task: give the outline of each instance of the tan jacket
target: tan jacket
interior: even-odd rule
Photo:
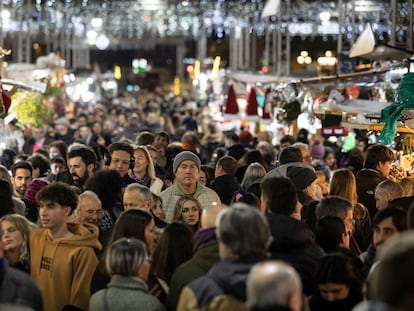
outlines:
[[[194,293],[191,288],[185,287],[181,293],[176,311],[194,311],[198,310],[203,311],[226,311],[231,310],[244,311],[248,311],[248,309],[245,304],[245,303],[229,295],[219,295],[215,297],[207,304],[200,308],[197,300]]]

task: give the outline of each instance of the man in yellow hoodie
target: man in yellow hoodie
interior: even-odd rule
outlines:
[[[87,311],[90,297],[90,282],[98,262],[93,248],[101,249],[101,245],[98,241],[98,234],[99,230],[96,226],[89,224],[72,224],[65,222],[76,207],[78,199],[74,191],[66,184],[56,182],[44,187],[37,193],[36,198],[39,203],[39,220],[42,228],[33,231],[30,238],[31,260],[31,275],[42,290],[45,311],[60,311],[65,308],[78,308]]]

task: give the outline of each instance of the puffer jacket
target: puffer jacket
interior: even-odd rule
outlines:
[[[205,310],[225,311],[229,310],[248,311],[245,305],[246,297],[246,281],[251,268],[255,264],[261,259],[252,259],[250,260],[243,260],[235,261],[225,260],[221,261],[213,267],[206,276],[196,279],[183,289],[178,303],[177,310]]]

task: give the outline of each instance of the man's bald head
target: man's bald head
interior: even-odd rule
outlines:
[[[201,229],[206,229],[211,228],[216,226],[216,221],[218,216],[220,212],[226,208],[227,208],[227,206],[223,204],[213,204],[204,209],[201,216]]]
[[[256,264],[251,270],[247,280],[247,304],[250,309],[258,308],[261,309],[269,309],[274,308],[277,306],[286,306],[295,311],[301,310],[302,306],[302,287],[300,277],[293,267],[281,261],[267,261]]]

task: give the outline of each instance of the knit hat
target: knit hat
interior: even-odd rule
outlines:
[[[192,152],[190,151],[183,151],[176,155],[175,159],[174,157],[173,166],[173,170],[174,174],[175,174],[179,166],[182,162],[186,160],[190,160],[196,163],[199,170],[200,170],[201,162],[198,156]]]
[[[313,183],[316,180],[317,176],[315,172],[310,168],[306,167],[302,167],[292,166],[293,167],[288,167],[287,172],[287,176],[291,179],[295,186],[297,190],[303,190]]]
[[[313,159],[322,159],[324,155],[325,151],[325,149],[324,147],[319,140],[315,140],[314,144],[312,144],[310,149],[310,153]]]
[[[26,190],[25,195],[24,193],[24,198],[29,202],[35,206],[38,206],[38,203],[35,197],[36,197],[36,193],[43,187],[49,184],[48,183],[48,182],[42,179],[36,179],[38,178],[32,180],[32,181]]]

